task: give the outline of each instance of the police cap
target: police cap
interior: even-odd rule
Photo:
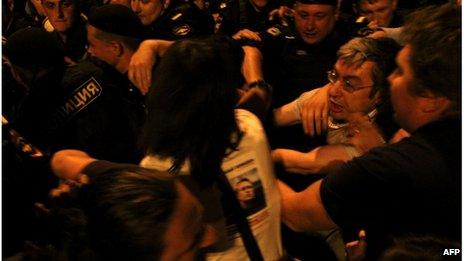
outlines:
[[[4,53],[8,58],[12,64],[18,66],[26,68],[59,66],[64,64],[64,50],[62,45],[54,35],[38,28],[29,27],[18,30],[8,38],[6,43],[3,48]]]
[[[117,4],[108,4],[96,8],[92,10],[88,17],[88,24],[100,30],[105,32],[128,37],[140,39],[144,38],[143,37],[143,26],[140,20],[136,14],[129,8],[125,6]]]
[[[337,6],[337,0],[297,0],[295,1],[304,4],[313,4],[328,5]]]

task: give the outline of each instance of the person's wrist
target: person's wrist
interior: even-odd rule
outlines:
[[[272,86],[262,79],[260,79],[249,83],[246,85],[246,89],[257,88],[264,90],[269,93],[273,92],[272,91]]]

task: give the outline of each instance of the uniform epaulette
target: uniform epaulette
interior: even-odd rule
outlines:
[[[45,31],[49,32],[53,32],[55,30],[53,26],[49,20],[48,18],[45,18],[42,23],[42,27],[46,30]]]
[[[228,9],[232,7],[233,5],[234,0],[224,0],[220,1],[220,2],[218,6],[218,11],[223,11]]]

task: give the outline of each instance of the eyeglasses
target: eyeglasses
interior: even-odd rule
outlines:
[[[342,88],[349,93],[353,93],[353,92],[367,88],[374,86],[375,85],[357,86],[357,87],[352,85],[350,81],[351,80],[343,80],[342,83]],[[340,80],[339,76],[336,71],[337,70],[329,70],[331,71],[327,71],[327,77],[330,83],[334,84],[339,80]]]

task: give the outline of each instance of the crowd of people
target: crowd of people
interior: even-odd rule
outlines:
[[[446,256],[446,249],[461,249],[461,1],[433,0],[410,1],[388,0],[4,0],[2,11],[2,118],[3,258],[7,260],[374,260],[460,260],[460,256]]]

